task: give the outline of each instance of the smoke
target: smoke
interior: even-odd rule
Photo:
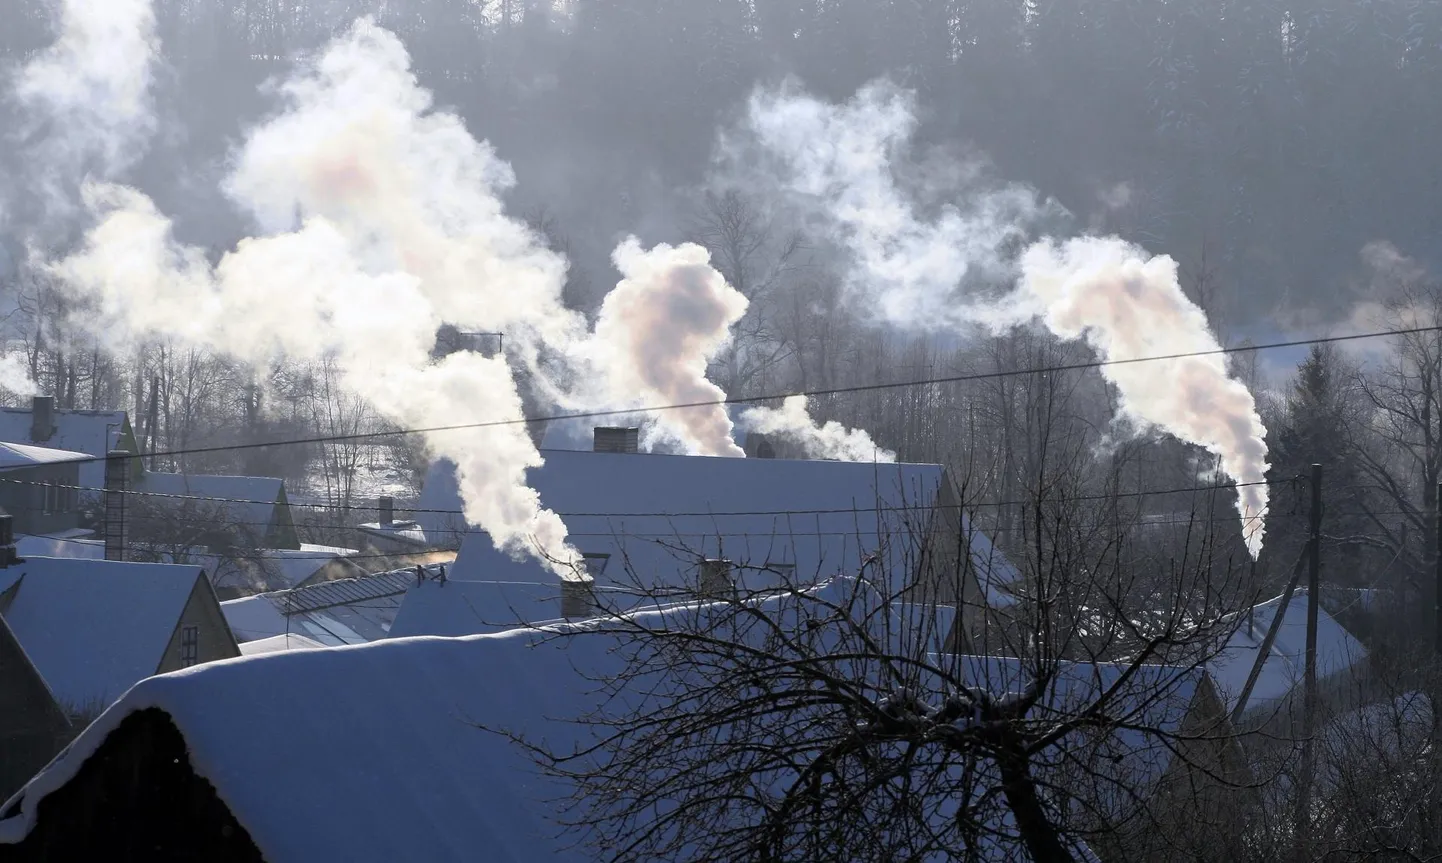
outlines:
[[[152,0],[60,0],[55,11],[56,41],[19,71],[13,83],[13,95],[23,115],[19,132],[25,143],[27,174],[36,191],[44,196],[50,215],[73,214],[73,201],[80,179],[87,174],[112,179],[136,162],[157,125],[150,93],[159,47]]]
[[[1021,185],[984,185],[981,170],[959,170],[945,178],[954,200],[930,207],[904,183],[918,171],[910,150],[917,123],[912,96],[883,83],[870,85],[845,104],[824,103],[791,85],[752,96],[742,130],[722,139],[722,161],[757,164],[789,201],[847,254],[851,264],[847,282],[853,297],[890,324],[916,329],[943,328],[963,332],[980,324],[999,330],[1039,320],[1061,339],[1083,339],[1106,361],[1219,348],[1203,312],[1183,295],[1170,257],[1152,257],[1114,237],[1025,244],[1033,228],[1058,210]],[[1139,428],[1156,428],[1217,454],[1226,473],[1240,483],[1261,483],[1267,466],[1263,427],[1250,391],[1229,376],[1223,358],[1213,357],[1107,366],[1103,372],[1120,394],[1123,412]],[[1267,503],[1266,485],[1241,485],[1238,505],[1249,550],[1259,554]],[[999,286],[1010,281],[1018,286],[1005,294]]]
[[[732,438],[733,425],[725,407],[726,392],[706,378],[707,364],[730,340],[730,329],[745,313],[749,302],[710,265],[709,253],[697,244],[658,245],[647,252],[633,236],[622,242],[613,252],[613,262],[624,278],[603,300],[593,335],[581,349],[600,374],[599,378],[611,399],[629,404],[698,404],[703,406],[656,412],[656,424],[693,454],[717,456],[744,456]]]
[[[807,458],[830,459],[855,462],[895,462],[896,454],[879,447],[863,429],[851,430],[832,420],[818,425],[809,414],[806,396],[793,396],[785,399],[781,408],[751,407],[742,412],[742,423],[750,430],[764,434],[775,435],[794,442],[799,445]]]
[[[961,291],[962,286],[1003,278],[1010,270],[1004,252],[1024,238],[1027,225],[1050,211],[1031,191],[1019,186],[986,187],[979,167],[941,158],[910,164],[904,158],[917,125],[913,95],[882,81],[863,88],[847,104],[830,104],[807,95],[792,82],[775,91],[758,91],[750,98],[743,131],[722,138],[721,159],[762,187],[775,189],[778,177],[792,204],[850,254],[852,266],[846,276],[852,299],[886,322],[908,327],[957,327],[967,323],[976,298]],[[924,197],[941,197],[944,190],[955,194],[923,212]]]
[[[1238,506],[1247,545],[1254,558],[1261,550],[1268,497],[1265,431],[1250,390],[1229,375],[1223,354],[1143,362],[1125,362],[1133,359],[1221,349],[1202,311],[1185,296],[1177,277],[1177,263],[1168,256],[1153,256],[1117,238],[1082,237],[1063,242],[1047,241],[1032,245],[1023,253],[1018,290],[994,319],[999,322],[1010,316],[1019,323],[1038,318],[1059,338],[1085,340],[1103,361],[1113,362],[1100,370],[1120,394],[1120,410],[1138,429],[1157,428],[1219,456],[1223,473],[1238,481]]]
[[[526,484],[525,471],[543,463],[523,424],[520,395],[506,358],[461,352],[434,364],[429,355],[440,324],[504,332],[526,362],[548,341],[575,338],[579,320],[558,305],[565,264],[521,224],[504,216],[498,194],[513,181],[508,168],[452,114],[430,111],[430,96],[416,85],[403,45],[391,34],[363,18],[282,86],[283,109],[249,134],[239,153],[226,191],[266,229],[264,235],[242,241],[213,267],[201,251],[176,243],[170,221],[140,192],[104,183],[86,186],[84,203],[98,221],[76,253],[52,265],[51,273],[87,302],[90,329],[114,344],[154,337],[179,339],[259,364],[280,356],[303,360],[332,359],[345,386],[403,427],[491,425],[424,435],[433,453],[455,462],[467,521],[487,531],[499,549],[545,558],[562,577],[574,577],[579,556],[567,543],[565,526]]]

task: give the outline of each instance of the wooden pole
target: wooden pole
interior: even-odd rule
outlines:
[[[1299,852],[1305,847],[1310,826],[1311,793],[1315,767],[1315,726],[1318,703],[1316,657],[1319,595],[1320,591],[1322,491],[1322,464],[1313,464],[1311,481],[1310,544],[1308,551],[1308,584],[1302,740],[1302,763],[1298,786],[1298,803],[1296,827],[1297,845]]]

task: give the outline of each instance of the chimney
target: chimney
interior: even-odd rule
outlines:
[[[706,559],[701,562],[698,593],[701,597],[711,599],[721,599],[734,594],[734,585],[731,572],[732,566],[731,561],[724,559]]]
[[[0,568],[4,568],[19,562],[14,539],[13,526],[13,517],[0,510]]]
[[[594,615],[593,581],[584,581],[576,579],[566,579],[561,581],[561,615],[568,620],[573,620],[589,618]]]
[[[593,452],[624,453],[638,454],[639,448],[639,429],[634,427],[625,428],[621,427],[598,427],[594,427]]]
[[[126,500],[129,482],[129,452],[122,450],[112,450],[107,455],[105,464],[104,485],[104,511],[103,520],[104,560],[125,561],[127,525],[126,520]]]
[[[389,526],[393,524],[394,520],[394,504],[392,496],[382,496],[378,498],[379,524],[383,526]]]
[[[31,442],[36,444],[48,442],[55,432],[54,417],[54,398],[50,396],[35,396],[32,400],[32,425],[30,433]]]
[[[775,446],[766,434],[751,432],[746,435],[744,450],[747,457],[752,458],[775,459],[777,455]]]

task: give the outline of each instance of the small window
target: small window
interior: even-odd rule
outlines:
[[[189,667],[198,663],[198,648],[199,626],[183,626],[182,630],[181,653],[181,667]]]

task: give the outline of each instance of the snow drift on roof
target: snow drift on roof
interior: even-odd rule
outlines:
[[[0,442],[0,469],[34,466],[44,464],[84,461],[90,458],[87,454],[57,449],[14,443]]]
[[[60,701],[71,709],[112,702],[139,680],[156,672],[190,595],[202,573],[199,567],[165,564],[31,557],[4,570],[21,576],[15,597],[5,616],[11,628]]]
[[[246,656],[257,655],[295,650],[324,648],[325,645],[299,634],[279,635],[247,642],[241,646],[241,655]]]

